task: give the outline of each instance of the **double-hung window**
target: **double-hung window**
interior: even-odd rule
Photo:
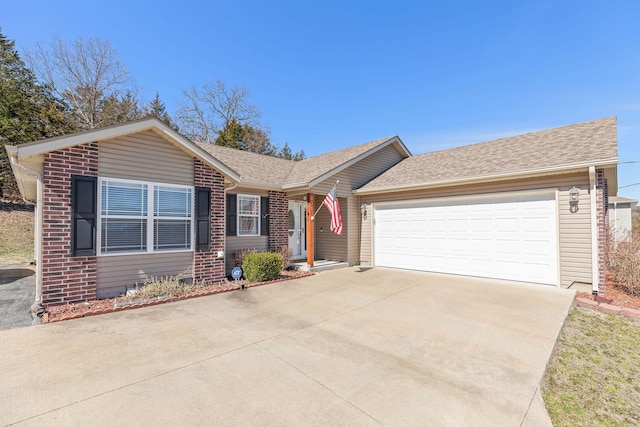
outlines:
[[[191,249],[192,221],[192,191],[190,188],[178,187],[170,187],[154,185],[154,250],[185,249]]]
[[[110,179],[100,179],[100,227],[99,234],[101,254],[128,253],[143,253],[163,251],[188,250],[192,249],[193,224],[193,188],[187,186],[159,184],[145,182]]]
[[[251,195],[238,195],[237,197],[238,211],[238,236],[256,236],[260,235],[260,197]]]

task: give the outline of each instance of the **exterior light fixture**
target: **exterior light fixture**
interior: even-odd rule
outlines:
[[[362,203],[360,207],[360,210],[363,218],[366,219],[367,217],[367,205],[364,203]]]
[[[569,192],[569,196],[570,212],[575,213],[578,211],[578,206],[580,195],[580,189],[578,188],[574,185],[570,190]]]
[[[580,191],[576,186],[574,186],[569,190],[570,200],[572,202],[577,202],[579,201]]]

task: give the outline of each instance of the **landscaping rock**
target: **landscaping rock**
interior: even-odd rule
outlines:
[[[640,310],[639,310],[623,307],[622,310],[622,314],[626,317],[628,317],[636,320],[640,320]]]
[[[604,303],[603,303],[598,306],[598,310],[606,313],[613,314],[617,314],[615,315],[621,314],[622,310],[622,307]]]
[[[575,300],[577,306],[585,308],[589,308],[593,309],[597,307],[598,307],[599,303],[595,301],[585,298],[580,297],[576,297]]]

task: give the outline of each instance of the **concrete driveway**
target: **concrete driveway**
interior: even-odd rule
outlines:
[[[352,268],[321,273],[309,278],[142,309],[46,325],[0,331],[0,425],[334,425],[481,425],[494,426],[550,425],[537,390],[558,333],[572,302],[574,292],[541,286],[384,269],[361,271]]]
[[[36,283],[35,272],[28,264],[16,264],[12,265],[0,265],[0,331],[6,329],[27,326],[40,323],[39,319],[36,320],[32,318],[30,309],[35,300]]]

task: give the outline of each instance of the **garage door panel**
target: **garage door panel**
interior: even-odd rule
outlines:
[[[388,205],[375,208],[374,251],[376,265],[446,273],[471,275],[552,284],[557,283],[557,216],[555,199],[550,195],[520,195],[493,198],[485,197],[481,200],[427,200],[401,205]]]
[[[533,232],[531,233],[540,232],[548,232],[550,227],[548,218],[544,217],[525,217],[522,222],[522,226],[525,232]]]
[[[475,233],[479,233],[483,232],[487,233],[491,233],[493,229],[493,221],[489,218],[471,218],[469,221],[470,230]]]

